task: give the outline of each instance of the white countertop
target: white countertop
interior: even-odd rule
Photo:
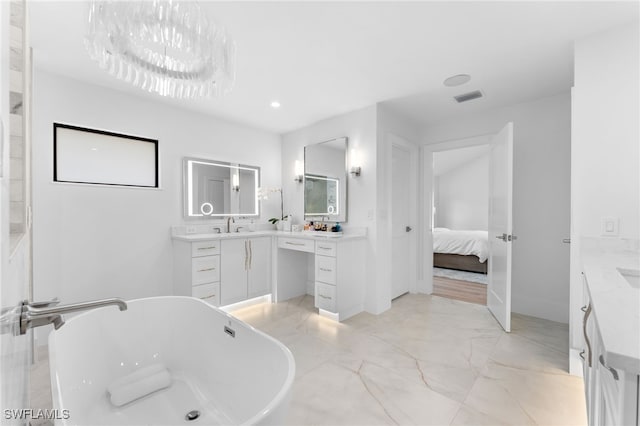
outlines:
[[[228,239],[267,236],[295,238],[328,241],[340,241],[350,239],[365,238],[367,233],[358,231],[351,232],[347,232],[339,236],[334,233],[317,231],[303,232],[277,231],[273,230],[260,230],[256,231],[235,232],[227,233],[206,233],[184,234],[171,235],[173,239],[190,242],[208,240]]]
[[[583,266],[593,310],[602,339],[605,352],[604,357],[608,366],[635,374],[640,374],[640,289],[632,287],[618,271],[617,268],[640,270],[640,254],[636,247],[615,247],[603,239],[582,239],[581,244],[581,254]]]

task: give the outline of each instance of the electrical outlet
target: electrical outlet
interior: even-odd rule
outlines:
[[[192,234],[196,233],[196,227],[194,226],[187,226],[186,229],[186,233],[188,234]]]
[[[604,236],[619,236],[619,218],[615,217],[603,217],[601,220],[601,234]]]

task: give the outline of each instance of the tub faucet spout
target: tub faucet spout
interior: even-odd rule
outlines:
[[[62,314],[87,310],[94,309],[106,306],[115,305],[122,311],[126,310],[127,306],[126,302],[118,298],[104,299],[58,306],[59,300],[55,299],[49,302],[29,302],[26,300],[22,302],[22,308],[20,318],[20,334],[26,334],[28,329],[46,325],[53,324],[55,329],[59,329],[65,322]]]

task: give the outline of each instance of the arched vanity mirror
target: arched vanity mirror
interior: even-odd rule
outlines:
[[[335,139],[305,146],[304,151],[304,210],[305,220],[323,219],[335,222],[345,222],[347,218],[347,163],[348,141],[346,137]]]
[[[260,168],[256,167],[196,158],[183,158],[183,167],[184,217],[189,218],[241,216],[259,216],[258,190],[260,183]]]

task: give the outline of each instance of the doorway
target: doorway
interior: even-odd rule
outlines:
[[[435,289],[432,267],[442,265],[434,256],[439,231],[448,231],[437,227],[434,181],[437,177],[434,173],[434,157],[436,153],[456,149],[489,145],[488,171],[488,194],[487,237],[488,253],[486,263],[487,281],[486,306],[506,332],[510,332],[511,304],[511,275],[512,241],[516,239],[512,234],[513,151],[513,123],[509,122],[497,133],[425,146],[423,153],[424,213],[425,231],[423,235],[423,271],[424,283],[421,287],[426,293],[433,294]],[[460,265],[463,256],[474,254],[473,247],[466,247],[465,252],[444,254],[456,254],[455,261],[444,264],[451,266]],[[466,213],[464,208],[458,204],[455,214]],[[483,272],[474,266],[473,272]],[[482,255],[475,253],[480,262]]]
[[[488,279],[487,275],[488,243],[489,165],[490,147],[487,143],[474,146],[446,150],[433,153],[433,206],[432,214],[434,250],[433,285],[433,295],[449,298],[482,305],[486,305]]]

